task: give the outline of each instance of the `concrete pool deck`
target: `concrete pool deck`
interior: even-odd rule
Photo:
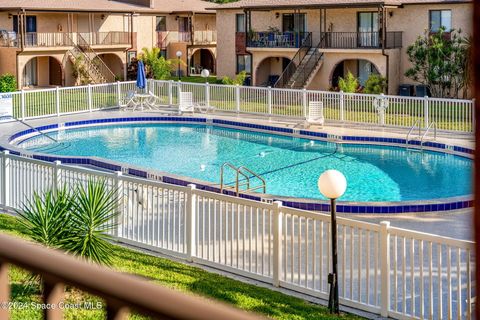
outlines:
[[[436,213],[396,214],[363,214],[353,214],[343,213],[344,216],[352,217],[371,222],[378,222],[382,220],[392,220],[392,225],[414,229],[468,240],[472,238],[468,231],[470,224],[472,208],[457,210],[451,210],[446,213]],[[340,136],[360,136],[405,139],[409,128],[397,128],[373,126],[369,127],[362,125],[333,123],[320,128],[312,125],[307,131],[317,132]],[[146,117],[155,117],[169,115],[179,117],[176,113],[165,111],[139,111],[135,112],[129,111],[108,110],[55,117],[27,120],[28,124],[34,127],[55,124],[60,124],[73,121],[93,120],[107,118]],[[261,125],[303,129],[303,123],[302,119],[290,120],[279,118],[270,118],[254,115],[236,115],[220,113],[218,114],[196,114],[192,117],[221,119],[228,121],[241,121]],[[438,132],[436,142],[473,149],[474,145],[474,138],[471,134],[444,132]],[[12,135],[29,128],[18,122],[0,123],[0,145],[6,147]],[[417,225],[413,221],[423,221],[421,229],[415,228]],[[455,224],[455,228],[449,228],[447,221]],[[349,140],[342,143],[351,143]]]

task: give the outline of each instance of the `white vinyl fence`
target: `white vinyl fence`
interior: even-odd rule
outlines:
[[[147,90],[159,97],[162,104],[173,106],[178,104],[179,92],[192,92],[195,103],[206,106],[213,106],[216,110],[238,114],[243,113],[300,119],[308,118],[309,101],[322,101],[325,120],[330,121],[398,127],[412,127],[417,121],[426,129],[432,122],[436,123],[438,129],[459,132],[473,132],[474,124],[474,100],[463,100],[377,95],[321,91],[222,85],[215,84],[149,80]],[[127,92],[137,90],[134,81],[104,84],[48,89],[13,92],[14,116],[20,119],[26,119],[99,110],[118,107],[119,102],[126,96]]]
[[[331,268],[330,215],[283,207],[280,202],[265,203],[199,190],[193,185],[184,187],[113,173],[41,161],[12,155],[5,152],[0,154],[0,205],[7,209],[18,209],[36,193],[66,185],[71,187],[78,183],[84,184],[89,180],[107,179],[109,186],[117,190],[119,197],[118,210],[120,214],[113,234],[119,241],[171,255],[201,264],[314,296],[328,298],[327,276]],[[398,319],[472,319],[473,299],[476,295],[475,277],[474,243],[392,227],[386,221],[378,225],[342,218],[338,218],[339,286],[341,304]]]

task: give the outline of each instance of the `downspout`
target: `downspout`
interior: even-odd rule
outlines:
[[[130,13],[130,48],[126,50],[129,51],[133,49],[134,36],[133,29],[133,20],[134,12]]]
[[[390,57],[386,52],[386,25],[387,27],[386,18],[386,10],[382,4],[379,9],[381,10],[382,22],[382,36],[381,34],[382,40],[382,55],[385,56],[386,60],[386,68],[387,88],[387,95],[389,92],[389,64]]]
[[[250,75],[250,85],[253,85],[253,77],[254,73],[253,66],[253,54],[249,51],[247,50],[248,46],[248,41],[249,33],[251,29],[251,11],[246,9],[244,9],[245,19],[245,53],[250,56],[250,68],[251,66]]]

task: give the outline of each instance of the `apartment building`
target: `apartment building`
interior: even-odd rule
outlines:
[[[215,73],[216,67],[216,25],[215,12],[206,9],[211,3],[199,0],[181,0],[177,1],[161,0],[86,0],[66,1],[44,0],[3,0],[0,9],[0,75],[7,72],[16,75],[19,88],[32,87],[67,86],[78,84],[77,72],[86,72],[89,79],[95,83],[109,82],[125,78],[128,64],[144,47],[151,48],[157,46],[167,58],[176,58],[178,50],[181,54],[183,74],[200,73],[204,67]]]
[[[408,46],[426,32],[437,32],[442,25],[448,31],[460,28],[464,34],[472,34],[472,22],[473,2],[463,0],[388,0],[241,0],[240,1],[211,7],[217,11],[218,41],[223,44],[217,50],[217,67],[219,76],[232,76],[243,70],[249,72],[253,85],[327,90],[338,86],[339,77],[343,77],[349,71],[359,78],[360,83],[364,84],[371,73],[378,73],[388,79],[388,94],[398,94],[400,84],[414,84],[404,74],[410,66],[406,52]]]

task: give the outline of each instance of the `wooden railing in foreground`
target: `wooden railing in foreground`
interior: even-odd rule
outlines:
[[[156,318],[167,319],[227,319],[231,320],[240,319],[252,320],[261,318],[218,303],[186,295],[128,275],[117,273],[100,266],[86,262],[58,251],[9,236],[0,233],[0,319],[9,319],[9,310],[10,292],[8,275],[9,263],[21,267],[41,276],[44,286],[42,300],[45,305],[56,306],[44,309],[44,318],[53,320],[62,319],[63,310],[60,306],[64,296],[64,286],[68,284],[105,299],[107,319],[126,319],[130,310]]]

